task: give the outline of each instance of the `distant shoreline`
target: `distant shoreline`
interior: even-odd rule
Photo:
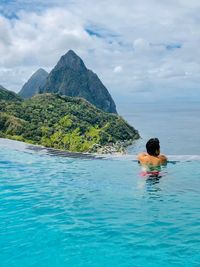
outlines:
[[[4,138],[0,137],[0,143],[1,145],[1,141],[5,140],[8,144],[10,142],[23,145],[22,146],[22,148],[30,150],[36,152],[44,151],[48,154],[52,156],[58,156],[75,158],[92,159],[102,159],[109,155],[116,156],[122,156],[125,154],[123,153],[118,152],[112,153],[108,153],[100,154],[102,153],[77,152],[72,152],[54,148],[42,146],[43,145],[32,144],[27,142],[15,140],[15,139]]]

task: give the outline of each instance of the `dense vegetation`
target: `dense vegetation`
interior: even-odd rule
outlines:
[[[0,137],[5,137],[27,142],[70,151],[88,152],[95,151],[96,144],[103,146],[120,142],[124,143],[128,141],[130,142],[139,137],[138,132],[121,118],[120,116],[113,114],[106,113],[98,109],[85,100],[80,98],[68,97],[64,97],[54,94],[40,94],[42,95],[37,95],[30,99],[22,101],[6,101],[5,98],[0,99]]]
[[[6,89],[0,85],[0,100],[13,101],[18,101],[23,100],[19,97],[21,96],[19,96],[13,92],[10,91]]]

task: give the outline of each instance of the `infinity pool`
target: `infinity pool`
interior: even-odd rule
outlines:
[[[0,266],[19,267],[40,266],[99,267],[131,267],[200,266],[200,160],[187,161],[172,162],[163,170],[164,176],[158,180],[149,180],[139,176],[140,168],[137,163],[129,157],[103,159],[73,158],[51,155],[42,150],[33,150],[24,144],[0,139]]]

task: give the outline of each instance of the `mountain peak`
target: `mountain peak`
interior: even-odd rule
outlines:
[[[48,74],[47,71],[42,68],[40,68],[34,73],[43,73]]]
[[[61,68],[65,68],[66,67],[71,69],[75,71],[86,70],[86,67],[84,63],[80,57],[72,50],[69,50],[66,54],[62,56],[56,66],[56,68],[57,70]]]
[[[43,77],[43,76],[47,77],[48,76],[48,72],[42,68],[39,68],[38,70],[34,72],[32,76],[30,78],[34,79],[32,78],[36,77]]]
[[[19,95],[23,98],[29,98],[38,93],[41,86],[43,86],[45,84],[48,73],[43,69],[41,68],[37,70],[23,86],[19,93]]]
[[[50,73],[47,78],[45,85],[41,88],[40,93],[57,93],[61,95],[69,96],[74,97],[80,97],[85,99],[94,105],[98,108],[106,112],[117,113],[115,103],[107,89],[103,84],[96,74],[91,71],[92,70],[87,69],[83,61],[73,50],[69,50],[66,54],[62,56],[57,64]]]
[[[65,55],[66,56],[79,57],[71,48]]]
[[[24,85],[19,93],[20,96],[24,98],[30,98],[35,95],[39,93],[56,93],[60,95],[75,97],[80,97],[85,99],[89,102],[94,105],[98,108],[106,112],[117,113],[115,103],[107,89],[103,84],[97,75],[90,70],[86,68],[86,67],[83,61],[73,50],[69,50],[66,54],[61,57],[57,64],[49,74],[43,69],[38,69]]]

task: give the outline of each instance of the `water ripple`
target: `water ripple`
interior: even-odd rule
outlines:
[[[25,148],[13,149],[6,146],[0,152],[0,266],[73,266],[118,266],[122,267],[143,266],[198,266],[200,259],[200,214],[199,210],[200,196],[200,182],[199,177],[200,167],[197,161],[183,162],[176,164],[169,164],[166,170],[167,174],[157,181],[149,181],[138,175],[140,169],[138,165],[130,160],[92,160],[88,159],[52,157],[46,154],[38,154],[38,152],[26,153]]]

